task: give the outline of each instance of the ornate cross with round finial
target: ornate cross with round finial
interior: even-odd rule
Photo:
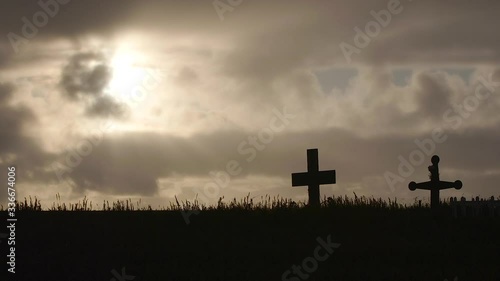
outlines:
[[[440,181],[439,176],[439,169],[438,164],[440,160],[439,156],[435,155],[431,158],[432,165],[428,167],[430,174],[430,181],[426,182],[416,183],[413,181],[409,183],[409,189],[413,191],[417,189],[430,190],[431,192],[431,209],[437,209],[439,205],[439,194],[440,190],[445,189],[454,188],[458,190],[462,188],[462,182],[459,180],[452,182]]]

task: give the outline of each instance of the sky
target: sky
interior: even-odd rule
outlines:
[[[16,194],[18,199],[37,196],[45,208],[50,206],[58,193],[64,202],[76,202],[86,197],[95,203],[130,198],[154,206],[165,206],[177,199],[213,204],[222,196],[227,201],[248,196],[256,201],[265,195],[307,200],[307,187],[291,187],[291,173],[307,171],[306,149],[319,148],[319,170],[336,170],[336,184],[321,186],[321,196],[359,195],[397,199],[402,203],[428,199],[429,191],[410,191],[407,183],[427,181],[431,155],[439,154],[441,179],[450,181],[461,180],[464,188],[441,191],[441,197],[500,196],[500,139],[500,43],[495,26],[500,26],[499,1],[341,1],[337,0],[309,1],[218,0],[214,1],[45,0],[35,1],[18,0],[0,2],[0,164],[2,181],[7,182],[7,167],[16,166]],[[0,193],[0,204],[7,205],[6,190]]]

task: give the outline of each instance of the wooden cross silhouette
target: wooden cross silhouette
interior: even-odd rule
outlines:
[[[308,186],[309,205],[316,206],[320,205],[320,197],[319,186],[322,184],[336,184],[336,170],[320,171],[319,170],[318,153],[318,149],[307,149],[307,172],[297,173],[292,173],[292,186]]]
[[[426,182],[418,183],[413,182],[413,181],[409,183],[409,189],[413,191],[417,189],[430,190],[431,192],[431,209],[437,210],[440,202],[439,199],[439,194],[440,190],[445,189],[454,188],[458,190],[462,188],[462,182],[459,180],[452,182],[440,181],[439,176],[439,169],[438,164],[440,160],[439,156],[435,155],[431,159],[432,165],[428,167],[430,174],[430,181]]]

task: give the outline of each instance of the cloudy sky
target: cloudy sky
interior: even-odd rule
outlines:
[[[408,181],[428,181],[427,167],[433,154],[440,155],[441,180],[463,180],[463,189],[442,191],[442,196],[500,196],[500,114],[500,41],[497,35],[499,1],[338,1],[252,1],[242,0],[198,1],[58,0],[24,1],[3,1],[0,5],[0,152],[1,180],[6,183],[7,166],[17,166],[17,197],[37,196],[47,208],[59,193],[63,201],[74,202],[86,196],[97,203],[118,198],[140,199],[155,206],[169,204],[175,196],[183,200],[201,199],[209,203],[221,196],[241,198],[249,194],[257,199],[266,194],[302,200],[307,198],[307,187],[291,187],[291,173],[306,171],[306,148],[319,148],[320,169],[337,171],[337,184],[321,187],[322,196],[358,194],[413,202],[415,197],[425,200],[430,196],[426,191],[408,191]],[[0,203],[7,204],[7,190],[0,193]]]

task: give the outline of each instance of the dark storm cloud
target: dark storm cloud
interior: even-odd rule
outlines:
[[[0,115],[1,113],[0,122],[0,141],[2,142],[0,148],[0,153],[5,153],[14,151],[20,153],[24,143],[21,141],[23,132],[23,126],[27,123],[34,122],[36,119],[30,109],[24,106],[12,107],[8,105],[14,90],[14,86],[7,84],[0,84]]]
[[[480,1],[471,2],[467,1],[441,2],[423,1],[414,6],[408,4],[400,15],[401,19],[390,26],[388,32],[390,37],[385,40],[375,40],[373,46],[368,47],[369,51],[366,55],[375,63],[390,61],[405,63],[420,61],[439,63],[451,62],[474,63],[498,63],[500,59],[500,53],[498,49],[500,41],[490,35],[494,33],[493,26],[497,25],[499,20],[494,11],[499,8],[500,2]]]
[[[288,179],[292,172],[304,171],[306,167],[306,149],[314,147],[320,148],[320,169],[336,169],[338,184],[352,184],[368,178],[379,178],[380,182],[374,182],[366,192],[375,191],[390,192],[389,185],[382,178],[386,171],[397,172],[400,155],[408,160],[409,154],[418,148],[414,141],[431,138],[427,135],[404,136],[389,136],[373,138],[363,138],[345,130],[331,129],[294,133],[285,133],[276,135],[271,143],[258,149],[248,143],[248,137],[256,135],[238,131],[219,131],[208,134],[198,134],[188,139],[158,134],[130,133],[105,139],[102,144],[94,148],[91,154],[84,157],[80,164],[68,172],[60,171],[64,177],[70,177],[77,185],[77,190],[82,191],[86,189],[115,194],[136,194],[149,196],[157,193],[157,179],[177,176],[196,177],[210,177],[210,172],[224,171],[228,162],[232,160],[237,161],[242,169],[241,174],[231,178],[235,179],[251,175],[257,175],[277,177]],[[436,144],[434,151],[425,157],[424,161],[415,167],[414,175],[407,178],[396,187],[406,191],[409,180],[426,180],[427,170],[431,154],[436,153],[440,155],[444,164],[443,169],[479,171],[497,166],[497,160],[500,156],[497,146],[498,133],[493,134],[486,130],[479,130],[465,138],[453,132],[446,132],[447,140],[442,144]],[[481,192],[484,187],[467,175],[467,192]],[[464,147],[475,147],[475,149],[459,150]],[[60,158],[60,163],[64,165],[64,159]],[[494,177],[500,179],[500,174]]]
[[[126,106],[116,101],[112,98],[108,96],[103,96],[95,99],[93,103],[86,109],[86,115],[90,117],[98,117],[105,118],[109,117],[116,118],[121,118],[125,116],[129,110]]]
[[[424,73],[419,73],[415,78],[419,87],[418,92],[416,95],[420,113],[433,118],[442,118],[443,112],[450,107],[450,99],[452,91],[446,82],[446,77],[443,73],[439,74],[431,75]]]
[[[90,52],[85,53],[80,53],[71,57],[67,65],[63,68],[60,83],[64,90],[65,95],[69,98],[75,100],[83,95],[98,96],[102,95],[104,89],[109,82],[112,76],[111,70],[105,63],[105,58],[102,54]]]
[[[203,135],[189,139],[185,138],[149,133],[142,133],[122,134],[118,136],[110,136],[104,139],[101,144],[94,147],[91,154],[83,158],[80,164],[66,174],[64,169],[60,170],[63,177],[69,176],[77,185],[77,189],[82,190],[86,188],[106,192],[114,192],[118,194],[128,194],[133,193],[137,194],[150,195],[156,193],[156,179],[161,176],[169,177],[173,174],[203,176],[218,164],[222,164],[229,152],[225,148],[225,142],[235,143],[240,136],[237,132],[218,132],[217,134]],[[64,153],[59,159],[60,164],[67,166],[66,157],[70,154]]]
[[[29,44],[48,43],[62,39],[66,39],[79,46],[83,37],[97,37],[107,39],[112,39],[123,31],[142,29],[157,32],[169,31],[169,35],[180,34],[185,34],[190,31],[203,32],[201,27],[206,28],[210,25],[212,29],[221,25],[211,1],[202,2],[193,0],[179,1],[162,1],[154,0],[146,2],[131,0],[90,0],[86,1],[48,0],[33,1],[29,0],[20,0],[15,2],[5,1],[0,2],[0,11],[3,11],[0,28],[0,63],[3,57],[19,59]]]
[[[89,0],[85,1],[72,1],[59,7],[58,13],[49,18],[49,22],[38,30],[33,40],[44,41],[59,38],[77,39],[83,36],[93,35],[108,39],[123,30],[136,29],[172,35],[193,35],[226,38],[234,52],[227,58],[235,63],[228,67],[236,74],[240,71],[258,75],[254,68],[260,69],[265,73],[282,71],[295,65],[347,63],[339,46],[342,41],[354,45],[355,26],[364,31],[367,23],[376,20],[370,12],[387,9],[389,0],[367,1],[317,1],[313,3],[301,1],[252,1],[239,6],[234,11],[225,13],[225,19],[222,23],[211,1],[116,1]],[[402,63],[460,63],[489,63],[500,62],[500,41],[495,35],[495,28],[499,23],[497,13],[500,3],[495,1],[471,1],[438,2],[425,0],[416,2],[401,1],[402,12],[392,15],[387,27],[382,27],[378,35],[371,39],[368,46],[361,48],[361,53],[353,55],[354,62],[375,64],[385,62]],[[23,17],[31,20],[35,12],[44,10],[34,1],[2,1],[1,11],[5,11],[0,28],[0,34],[14,33],[22,35]],[[3,45],[11,45],[6,36]],[[255,59],[265,63],[258,64]]]
[[[69,60],[68,64],[63,68],[61,76],[60,84],[63,89],[63,94],[70,99],[74,101],[87,97],[92,97],[91,104],[87,106],[85,113],[90,117],[97,117],[104,118],[108,117],[115,118],[121,118],[125,116],[128,111],[128,107],[124,104],[120,103],[111,97],[103,94],[112,77],[112,70],[107,63],[107,59],[104,54],[96,52],[84,52],[73,55]]]
[[[0,84],[0,167],[2,171],[7,171],[7,166],[11,165],[15,165],[18,170],[17,174],[21,177],[28,179],[28,172],[32,173],[37,177],[43,178],[47,175],[43,170],[44,166],[52,159],[53,155],[44,152],[40,146],[38,140],[26,135],[26,126],[36,124],[36,117],[30,109],[24,106],[12,106],[9,104],[15,90],[14,86],[7,84]],[[0,192],[0,202],[5,202],[6,198],[7,192]],[[0,178],[6,183],[5,173],[1,173]],[[48,176],[53,178],[53,175]]]
[[[497,82],[499,82],[500,84],[500,69],[496,69],[492,75],[492,81]]]
[[[12,85],[3,83],[1,84],[0,85],[0,102],[3,104],[7,102],[12,96]]]
[[[2,10],[2,25],[0,25],[0,33],[6,35],[12,32],[26,41],[18,45],[17,49],[22,52],[25,48],[25,45],[34,42],[42,42],[64,38],[75,40],[82,35],[99,34],[105,36],[110,36],[117,31],[136,9],[138,4],[138,1],[103,1],[93,0],[89,1],[45,0],[39,1],[22,0],[14,2],[4,1],[0,4],[0,10]],[[2,42],[10,47],[7,51],[9,55],[14,56],[16,55],[15,49],[7,36],[2,36]],[[45,14],[47,20],[43,20],[45,18],[39,14]],[[39,17],[35,19],[37,12]]]
[[[11,53],[11,46],[5,42],[0,42],[0,69],[2,69],[6,66],[7,66],[12,57],[10,53]]]

